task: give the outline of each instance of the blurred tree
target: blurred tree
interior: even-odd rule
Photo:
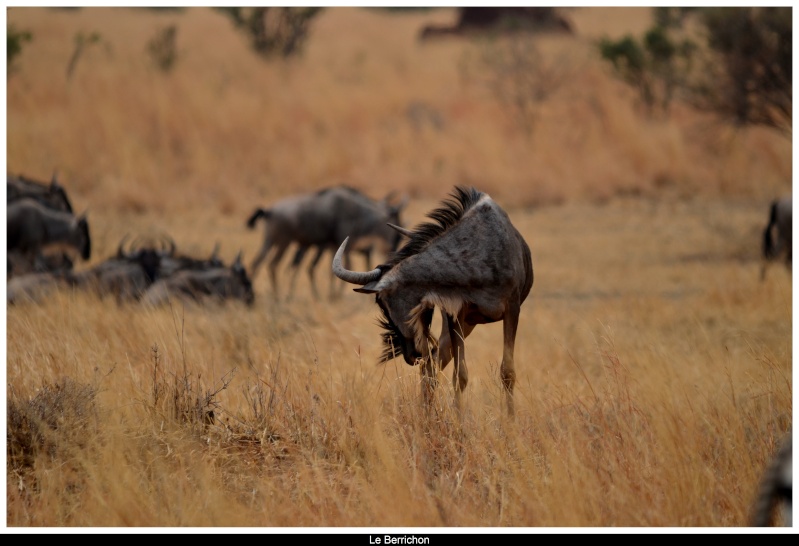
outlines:
[[[66,74],[67,80],[70,80],[76,68],[78,62],[84,52],[86,47],[100,42],[102,36],[97,32],[93,32],[89,34],[85,34],[82,32],[77,32],[74,37],[75,48],[73,52],[67,67]]]
[[[160,29],[148,43],[147,50],[154,65],[164,72],[169,72],[174,66],[177,59],[177,50],[176,46],[177,30],[176,25],[169,25]]]
[[[655,23],[640,42],[629,35],[617,41],[602,39],[598,45],[602,57],[611,62],[618,75],[626,82],[638,88],[641,99],[650,111],[657,107],[668,114],[668,106],[677,93],[688,103],[703,110],[712,112],[741,126],[763,125],[790,135],[792,128],[792,7],[716,7],[668,8],[654,8]],[[690,39],[678,40],[677,35],[684,31],[688,19],[698,24],[700,44]]]
[[[217,7],[216,9],[230,17],[235,25],[247,34],[254,50],[261,56],[270,57],[277,54],[285,58],[299,53],[307,38],[310,22],[325,8],[319,7]]]
[[[13,24],[7,25],[7,77],[14,71],[16,70],[15,62],[22,52],[23,44],[32,40],[33,38],[32,34],[28,31],[23,31],[17,30]]]
[[[488,40],[483,43],[477,58],[463,57],[459,67],[461,77],[466,81],[476,82],[488,89],[523,131],[530,137],[533,133],[544,104],[567,82],[572,80],[577,69],[574,60],[563,54],[555,58],[542,54],[536,46],[535,40],[528,35],[517,34],[501,40]]]
[[[724,7],[704,8],[697,12],[707,32],[708,45],[712,53],[705,61],[697,81],[689,89],[689,100],[697,107],[715,112],[740,125],[762,125],[790,134],[792,129],[792,6],[782,7]]]
[[[693,41],[686,39],[678,41],[671,35],[674,28],[680,26],[682,19],[671,14],[670,8],[664,8],[654,27],[647,31],[640,42],[628,34],[616,42],[605,38],[600,40],[599,47],[602,57],[612,63],[615,71],[624,81],[638,90],[639,96],[648,115],[659,113],[668,115],[670,105],[676,91],[685,81],[692,68],[692,57],[697,45]]]

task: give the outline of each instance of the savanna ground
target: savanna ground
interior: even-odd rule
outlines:
[[[491,91],[492,72],[479,60],[499,54],[501,45],[450,39],[421,45],[415,38],[423,24],[453,20],[452,9],[394,14],[358,8],[330,8],[314,22],[304,56],[292,61],[258,59],[226,18],[204,7],[181,10],[9,8],[8,22],[33,33],[7,83],[7,170],[46,179],[57,169],[77,211],[88,209],[93,242],[92,264],[110,256],[125,233],[169,233],[185,252],[204,255],[219,241],[223,258],[253,258],[263,234],[243,226],[252,209],[290,194],[346,182],[378,198],[395,189],[410,197],[403,221],[412,228],[458,184],[474,184],[503,205],[531,247],[536,281],[522,311],[517,340],[516,420],[504,421],[499,376],[502,325],[479,326],[466,341],[469,380],[462,419],[452,414],[450,368],[444,372],[433,417],[423,418],[418,399],[418,371],[398,359],[379,366],[380,336],[373,298],[345,290],[341,299],[314,301],[303,274],[293,302],[273,301],[264,270],[255,276],[256,306],[151,308],[63,292],[36,304],[7,308],[7,526],[12,527],[522,527],[745,527],[761,471],[792,422],[792,281],[790,271],[774,265],[760,281],[760,241],[770,199],[791,189],[791,140],[761,129],[737,130],[678,104],[665,120],[645,117],[635,103],[636,94],[608,75],[589,40],[645,31],[650,21],[648,8],[584,8],[569,10],[576,36],[541,36],[534,42],[548,65],[569,75],[526,123]],[[152,67],[146,44],[169,23],[177,25],[178,62],[169,74]],[[100,34],[100,40],[87,44],[67,79],[77,35]],[[316,274],[323,295],[331,279],[326,266]]]

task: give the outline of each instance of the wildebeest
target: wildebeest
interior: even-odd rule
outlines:
[[[240,252],[230,267],[215,267],[202,270],[185,269],[157,281],[146,290],[141,299],[143,303],[156,306],[166,304],[173,298],[200,303],[210,299],[219,302],[233,299],[242,301],[249,306],[254,303],[254,293],[250,279],[243,265]]]
[[[765,279],[768,262],[782,259],[789,269],[792,265],[792,195],[786,195],[772,201],[769,208],[769,220],[763,232],[762,252],[764,260],[761,270],[761,279]]]
[[[759,527],[772,526],[778,524],[788,527],[792,526],[792,432],[789,432],[783,440],[778,452],[774,455],[761,480],[751,518],[751,526]]]
[[[7,252],[17,252],[32,264],[36,262],[43,250],[50,245],[60,245],[72,248],[86,261],[91,258],[91,241],[87,219],[85,213],[77,216],[67,212],[50,209],[32,198],[22,198],[7,204]]]
[[[515,382],[514,347],[521,306],[533,286],[533,268],[530,249],[505,212],[490,196],[475,189],[456,186],[450,198],[427,216],[434,221],[421,224],[413,230],[402,230],[410,239],[384,263],[367,272],[350,271],[341,264],[348,242],[346,238],[333,259],[333,270],[336,276],[349,283],[360,285],[355,291],[374,295],[382,313],[384,351],[379,361],[384,362],[401,355],[409,365],[422,364],[422,397],[426,404],[431,403],[439,369],[443,370],[454,356],[453,382],[456,402],[460,408],[460,396],[468,381],[463,342],[476,325],[502,321],[504,345],[500,374],[505,389],[508,415],[514,415],[513,390]],[[437,342],[430,333],[433,312],[437,306],[442,316],[442,331]]]
[[[68,275],[67,280],[75,289],[89,290],[101,297],[112,296],[119,302],[138,300],[147,288],[160,277],[160,268],[164,249],[143,245],[134,248],[126,249],[125,245],[128,235],[121,240],[115,255],[86,270]]]
[[[28,254],[17,251],[11,251],[7,252],[7,277],[10,278],[31,273],[62,273],[74,270],[74,263],[70,252],[65,252],[55,246],[42,251],[39,255],[34,256],[34,260],[32,263]]]
[[[10,305],[18,304],[23,302],[36,303],[40,301],[55,289],[59,287],[64,287],[69,285],[62,273],[46,272],[33,272],[16,276],[12,278],[8,279],[6,286],[7,298],[7,303]]]
[[[65,189],[58,180],[57,173],[54,173],[49,184],[21,175],[7,175],[7,204],[23,198],[31,198],[39,202],[49,208],[66,212],[73,212],[72,206]]]
[[[314,297],[318,297],[313,271],[326,250],[333,252],[348,235],[352,243],[350,249],[355,248],[369,260],[374,247],[386,254],[396,249],[401,239],[399,234],[387,226],[388,221],[401,226],[400,214],[408,200],[403,200],[397,204],[391,204],[392,193],[381,201],[374,200],[357,190],[347,186],[336,186],[310,193],[291,196],[278,201],[269,208],[257,208],[247,220],[247,226],[253,230],[259,219],[263,219],[265,224],[264,242],[249,268],[253,279],[269,252],[274,251],[268,265],[274,296],[278,297],[277,267],[287,248],[293,243],[298,246],[292,263],[293,273],[288,296],[292,294],[298,268],[306,252],[313,247],[317,252],[309,265],[308,272]]]

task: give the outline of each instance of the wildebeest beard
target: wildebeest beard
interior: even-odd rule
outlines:
[[[393,359],[399,356],[403,356],[409,365],[414,365],[418,364],[418,359],[427,356],[422,354],[416,347],[414,340],[408,340],[391,318],[388,310],[378,297],[376,300],[382,312],[382,317],[378,319],[378,324],[383,330],[382,337],[384,349],[377,363],[383,363]],[[433,354],[431,356],[435,359],[437,354],[438,342],[433,336],[428,333],[428,341],[431,345]],[[425,310],[425,316],[422,321],[429,327],[432,318],[433,308]]]

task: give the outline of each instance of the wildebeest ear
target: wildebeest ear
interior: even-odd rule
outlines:
[[[404,195],[401,201],[397,204],[392,207],[394,211],[398,213],[404,209],[407,205],[409,201],[409,197],[406,193],[406,195]]]
[[[243,269],[242,256],[242,251],[240,250],[235,259],[232,265],[233,269],[239,268]]]
[[[379,292],[377,288],[378,281],[374,281],[367,284],[362,287],[353,289],[355,292],[369,294],[373,294]]]
[[[59,178],[57,170],[56,172],[55,170],[51,178],[51,184],[50,182],[51,189],[56,189],[61,187],[59,182]]]

